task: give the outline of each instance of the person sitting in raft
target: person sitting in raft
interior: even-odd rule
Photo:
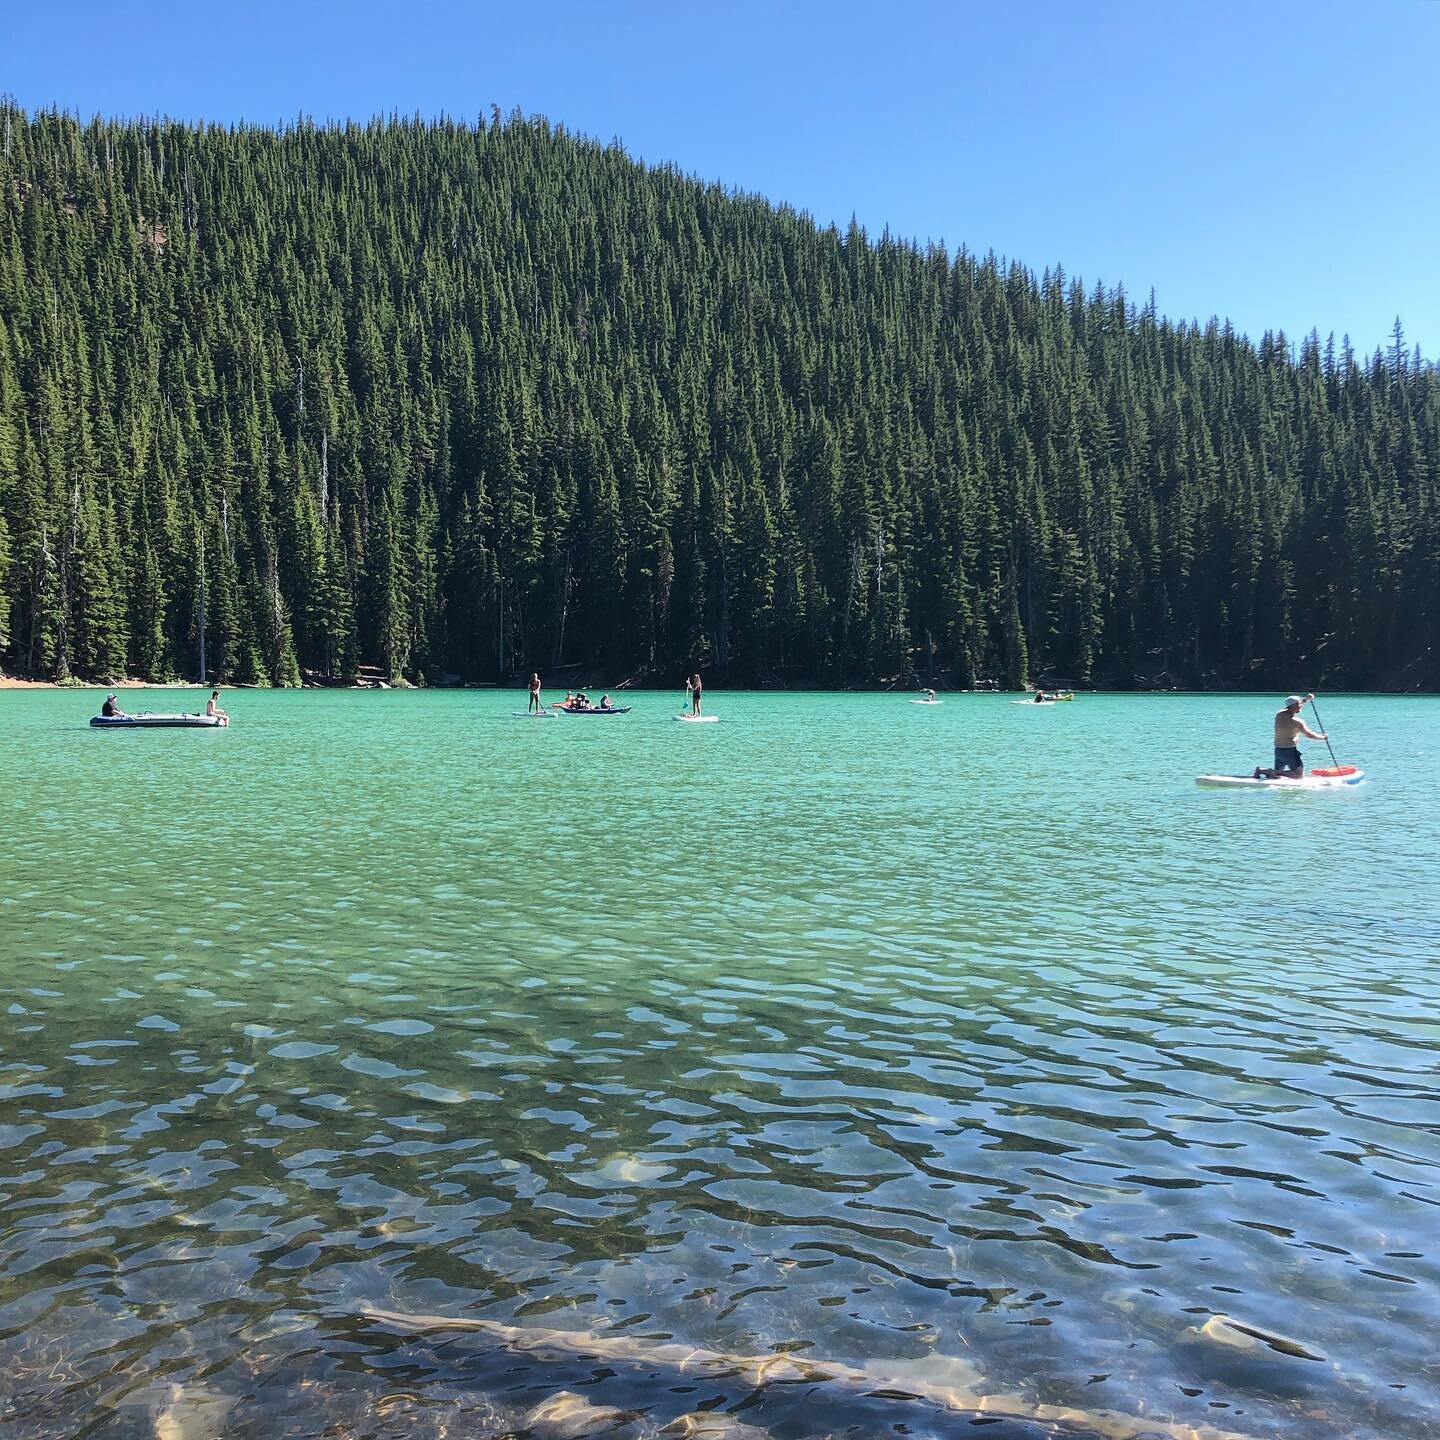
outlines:
[[[541,704],[541,682],[538,672],[532,672],[529,684],[529,700],[527,706],[527,714],[532,711],[537,713],[543,708]]]
[[[127,714],[118,706],[116,694],[110,693],[102,704],[101,715],[106,718],[129,718]]]
[[[605,710],[611,708],[611,702],[608,694],[604,694],[601,698],[598,709]]]
[[[1302,734],[1310,739],[1327,740],[1328,734],[1311,730],[1300,715],[1303,705],[1313,699],[1313,694],[1308,694],[1303,698],[1293,695],[1287,698],[1282,708],[1276,712],[1274,723],[1274,765],[1272,769],[1256,768],[1254,778],[1289,780],[1304,779],[1304,762],[1296,742]]]
[[[212,693],[207,703],[205,713],[207,718],[223,720],[228,723],[229,715],[218,704],[219,692],[217,688]]]

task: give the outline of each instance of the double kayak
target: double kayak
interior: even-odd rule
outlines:
[[[195,714],[140,713],[135,715],[115,716],[93,716],[88,723],[92,728],[225,728],[229,719]]]
[[[1262,776],[1209,774],[1196,777],[1196,785],[1209,788],[1242,789],[1284,791],[1308,791],[1334,789],[1357,785],[1364,781],[1364,771],[1354,766],[1323,767],[1310,771],[1300,779],[1279,779]]]

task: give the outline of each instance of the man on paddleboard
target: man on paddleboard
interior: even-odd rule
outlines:
[[[1274,717],[1274,768],[1268,771],[1256,767],[1255,778],[1300,780],[1304,778],[1304,762],[1297,745],[1298,738],[1302,735],[1315,740],[1328,740],[1327,733],[1311,731],[1300,714],[1303,705],[1313,699],[1313,694],[1302,697],[1291,695]]]

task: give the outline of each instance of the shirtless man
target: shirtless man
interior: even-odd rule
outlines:
[[[1296,743],[1301,735],[1316,740],[1328,740],[1327,734],[1311,730],[1300,715],[1303,705],[1314,698],[1308,694],[1303,698],[1293,695],[1287,698],[1283,708],[1276,713],[1274,723],[1274,768],[1267,771],[1257,766],[1255,778],[1299,780],[1304,778],[1304,763]]]
[[[206,712],[207,718],[222,720],[228,724],[228,713],[218,706],[219,693],[218,689],[213,691],[207,703]]]

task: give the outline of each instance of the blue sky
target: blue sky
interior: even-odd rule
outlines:
[[[0,85],[25,106],[214,120],[364,117],[392,111],[469,117],[518,106],[657,161],[839,221],[1001,254],[1125,288],[1175,318],[1226,316],[1245,332],[1348,333],[1363,353],[1386,341],[1396,314],[1430,357],[1440,350],[1440,0],[1249,0],[1093,0],[1087,4],[896,0],[892,3],[624,3],[331,3],[83,2],[8,6],[0,24]]]

